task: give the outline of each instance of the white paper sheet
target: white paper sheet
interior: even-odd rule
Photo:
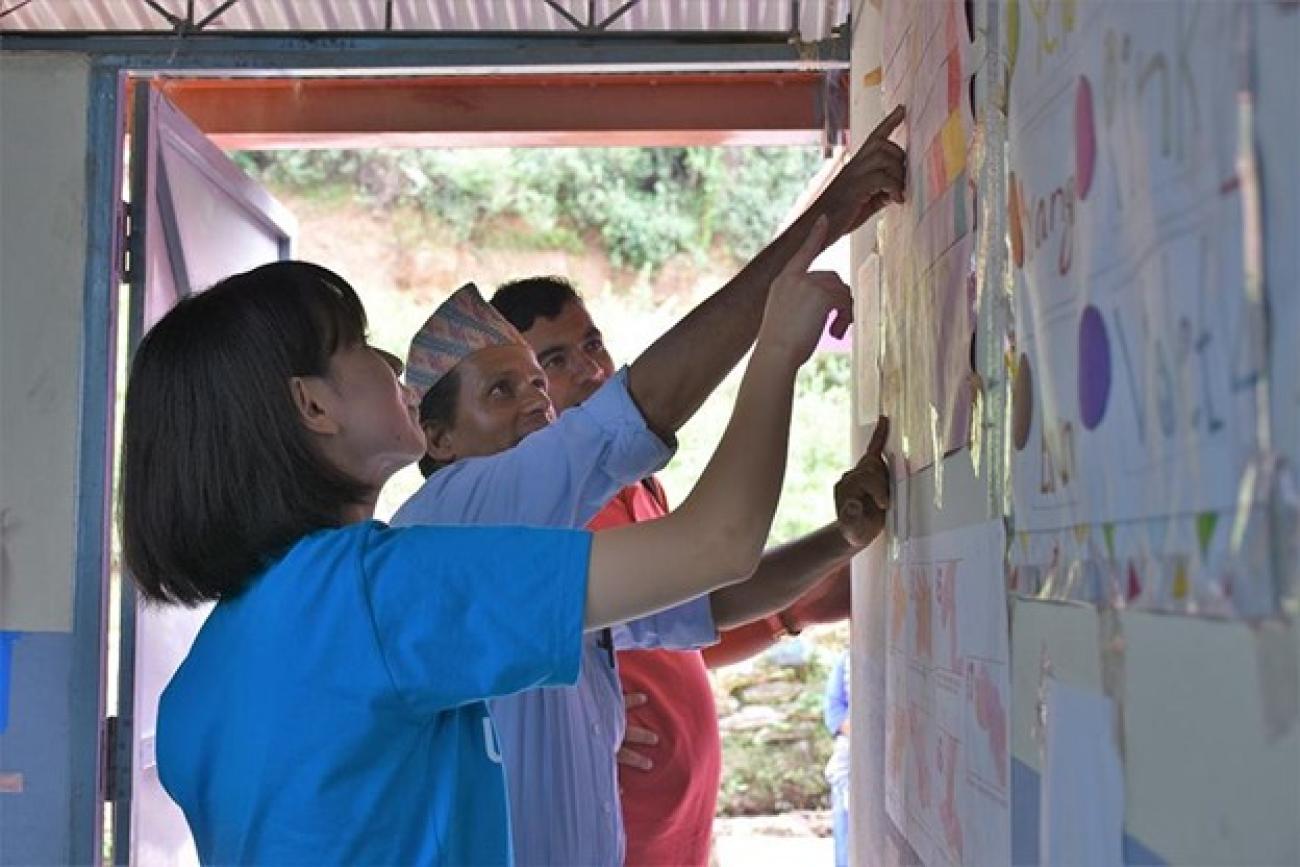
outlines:
[[[1123,777],[1115,736],[1114,703],[1106,696],[1047,679],[1040,815],[1040,858],[1045,867],[1122,867]]]
[[[925,865],[985,865],[1010,863],[1009,773],[1009,645],[1004,574],[1004,529],[998,521],[906,541],[889,567],[887,640],[885,801],[887,812]]]
[[[1211,1],[1129,4],[1094,1],[1078,3],[1077,15],[1040,21],[1021,31],[1010,84],[1008,214],[1018,350],[1013,405],[1013,475],[1018,530],[1040,530],[1233,508],[1254,440],[1254,384],[1260,372],[1246,313],[1241,156],[1236,126],[1239,6]]]

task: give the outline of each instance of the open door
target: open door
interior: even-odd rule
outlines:
[[[242,171],[153,87],[141,82],[136,86],[130,162],[130,195],[133,226],[130,251],[131,352],[150,327],[178,301],[234,273],[290,256],[297,224],[289,212]],[[122,591],[121,675],[116,743],[129,747],[129,756],[119,751],[114,837],[117,864],[174,865],[198,862],[183,814],[161,787],[156,767],[155,732],[159,696],[186,653],[210,609],[142,607],[127,578]]]

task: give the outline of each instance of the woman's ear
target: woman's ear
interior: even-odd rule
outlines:
[[[310,432],[326,436],[337,434],[341,428],[332,411],[337,402],[336,397],[323,378],[311,376],[290,378],[290,386],[291,396],[301,422]]]
[[[426,455],[440,464],[451,463],[457,459],[452,433],[446,424],[436,421],[423,421],[421,425],[425,438],[426,446]]]

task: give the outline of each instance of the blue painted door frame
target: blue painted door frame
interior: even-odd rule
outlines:
[[[7,721],[2,740],[11,790],[0,797],[0,864],[83,864],[99,859],[102,802],[101,744],[103,739],[104,663],[109,543],[112,402],[118,294],[112,251],[115,245],[121,160],[116,158],[123,128],[118,110],[119,75],[97,69],[89,76],[86,160],[87,250],[84,272],[83,344],[81,349],[75,556],[71,633],[27,632],[11,637],[10,674]]]

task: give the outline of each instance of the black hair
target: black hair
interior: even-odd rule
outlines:
[[[125,560],[142,595],[148,600],[190,605],[237,596],[263,568],[303,536],[318,529],[343,525],[345,507],[366,500],[367,486],[329,463],[318,451],[300,419],[291,393],[291,377],[325,375],[333,352],[365,341],[366,319],[361,302],[346,281],[326,269],[304,262],[284,261],[227,278],[205,292],[181,301],[147,333],[135,354],[126,398],[121,513]]]
[[[505,283],[498,288],[490,302],[521,334],[531,329],[539,316],[550,320],[559,316],[565,305],[572,302],[581,303],[581,297],[572,284],[561,276],[537,276]]]
[[[419,406],[419,420],[422,425],[426,422],[434,422],[449,428],[454,425],[460,381],[458,370],[454,367],[438,380],[424,395]],[[438,461],[426,453],[420,458],[418,466],[421,472],[426,478],[445,466],[447,462]]]

